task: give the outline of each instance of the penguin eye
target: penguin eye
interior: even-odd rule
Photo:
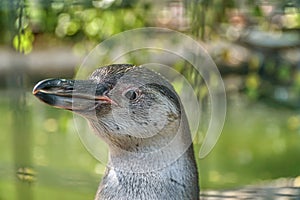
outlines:
[[[128,90],[125,94],[124,96],[128,99],[131,100],[136,100],[139,95],[137,92],[138,91],[132,90]]]

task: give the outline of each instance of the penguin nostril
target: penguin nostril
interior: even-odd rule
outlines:
[[[75,88],[72,86],[67,86],[66,85],[65,90],[73,90]]]

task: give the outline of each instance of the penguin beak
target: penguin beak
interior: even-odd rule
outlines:
[[[54,107],[60,108],[73,111],[85,111],[94,110],[98,106],[102,104],[111,104],[115,102],[105,95],[107,92],[107,87],[103,84],[96,84],[91,81],[87,80],[77,80],[55,79],[46,79],[36,84],[32,92],[38,99]]]

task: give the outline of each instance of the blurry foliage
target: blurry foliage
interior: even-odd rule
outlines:
[[[199,0],[191,1],[185,0],[167,1],[107,0],[92,0],[84,1],[56,0],[52,1],[40,0],[35,1],[29,0],[0,1],[0,25],[5,28],[0,30],[1,37],[0,44],[11,44],[16,50],[26,54],[41,46],[70,45],[77,54],[85,55],[95,46],[104,40],[115,34],[131,29],[150,26],[158,26],[175,29],[192,36],[196,39],[205,42],[208,47],[214,42],[218,43],[217,47],[209,51],[224,77],[229,74],[235,74],[243,79],[241,86],[236,86],[238,91],[242,91],[253,99],[258,99],[268,96],[278,101],[278,93],[281,99],[279,103],[288,102],[293,98],[293,105],[297,104],[300,97],[297,93],[300,87],[298,73],[300,58],[288,52],[295,44],[299,54],[300,6],[299,0],[285,0],[263,1],[247,0],[243,1],[225,0]],[[198,86],[202,80],[195,80],[192,69],[188,69],[184,62],[175,67],[187,77],[194,86]],[[288,44],[284,50],[277,47],[276,38],[272,41],[265,37],[266,33],[277,37],[284,43]],[[287,94],[295,97],[288,98],[278,91],[276,86],[288,87]],[[200,88],[196,91],[200,98],[204,98],[207,92]],[[291,62],[281,55],[285,54],[297,61]],[[223,42],[227,42],[227,46],[218,45]],[[294,31],[294,35],[285,34]],[[247,50],[240,51],[240,46]],[[264,47],[265,42],[268,46]]]
[[[86,1],[79,1],[75,2],[71,1],[35,1],[35,2],[27,0],[22,5],[21,1],[6,2],[2,2],[2,8],[0,11],[0,16],[2,16],[9,18],[9,11],[16,9],[15,18],[17,19],[11,19],[7,22],[0,20],[0,23],[9,29],[2,29],[3,35],[6,35],[7,33],[12,31],[10,25],[11,21],[15,21],[13,29],[15,30],[16,34],[13,38],[12,44],[16,49],[18,45],[25,53],[29,53],[32,49],[34,41],[34,37],[46,36],[48,35],[52,37],[66,41],[70,41],[73,43],[78,43],[82,41],[88,41],[93,42],[96,44],[112,35],[126,30],[145,26],[146,24],[145,19],[147,19],[147,10],[149,6],[145,3],[138,3],[135,1],[116,1],[112,0]],[[3,37],[1,41],[3,43],[8,43],[10,39],[7,37]],[[18,11],[21,9],[25,10],[22,12]],[[8,7],[6,10],[4,4]]]
[[[292,56],[295,61],[294,63],[283,58],[282,53],[290,57],[289,45],[299,49],[300,11],[300,4],[298,0],[287,0],[261,1],[247,0],[243,1],[223,0],[199,0],[191,1],[185,0],[169,1],[105,0],[81,0],[77,1],[63,0],[48,1],[44,0],[17,0],[11,1],[5,0],[0,3],[1,7],[0,14],[0,25],[8,29],[0,29],[0,34],[4,36],[0,38],[1,43],[10,43],[16,50],[26,54],[30,53],[35,47],[46,45],[69,44],[77,54],[84,55],[100,42],[115,34],[131,29],[150,26],[159,26],[178,30],[206,43],[208,47],[214,42],[228,42],[227,46],[218,45],[209,52],[217,64],[223,76],[230,74],[236,74],[243,77],[243,86],[237,86],[239,91],[243,91],[253,99],[258,99],[264,96],[274,96],[277,101],[275,85],[292,87],[292,95],[297,96],[296,92],[299,87],[298,68],[300,60],[299,56]],[[192,69],[186,69],[186,64],[182,63],[175,67],[187,77],[194,86],[198,86],[202,80],[195,80]],[[208,93],[199,86],[198,96],[202,98]],[[267,83],[268,87],[273,85],[274,92],[266,93],[264,89]],[[274,42],[265,34],[276,35]],[[286,49],[282,50],[277,46],[287,43]],[[286,32],[296,31],[295,35],[287,35]],[[240,51],[240,46],[247,50]],[[276,43],[277,36],[281,42]]]
[[[26,54],[30,53],[33,47],[34,36],[33,35],[30,29],[24,29],[26,30],[22,30],[22,32],[17,35],[14,36],[13,41],[13,46],[17,51],[22,52]]]
[[[255,1],[251,0],[243,1],[228,1],[218,0],[212,1],[186,1],[191,19],[190,31],[192,35],[206,42],[208,46],[212,43],[217,43],[216,47],[210,47],[209,51],[220,70],[225,80],[227,75],[231,76],[234,74],[242,79],[242,84],[236,87],[236,91],[242,91],[252,99],[267,99],[285,106],[300,107],[299,82],[299,77],[300,55],[300,2],[296,0],[276,1]]]

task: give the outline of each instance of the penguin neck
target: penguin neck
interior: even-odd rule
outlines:
[[[109,164],[112,168],[117,169],[122,171],[126,171],[142,173],[160,170],[165,168],[172,164],[181,157],[190,156],[185,152],[192,146],[192,142],[189,129],[186,123],[180,123],[183,125],[173,129],[168,128],[164,130],[168,132],[158,134],[155,138],[144,138],[141,144],[140,142],[138,147],[132,144],[129,146],[135,146],[135,148],[131,148],[130,151],[121,148],[110,144],[110,157]]]
[[[177,130],[175,135],[171,141],[162,148],[158,149],[155,151],[136,151],[132,152],[123,150],[110,145],[110,159],[105,174],[99,187],[96,197],[97,200],[104,199],[121,199],[125,197],[128,199],[163,199],[167,200],[182,199],[199,199],[198,176],[190,132],[187,123],[182,123],[185,127],[182,126]]]

